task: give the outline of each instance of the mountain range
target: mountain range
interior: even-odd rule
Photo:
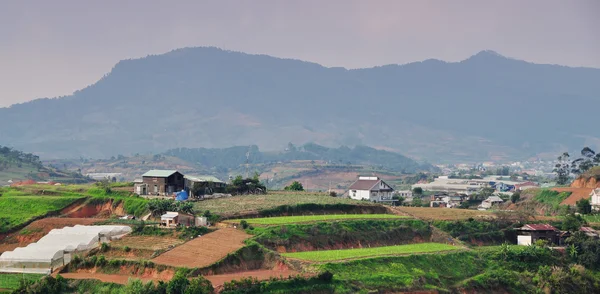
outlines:
[[[290,142],[300,144],[311,142],[330,147],[363,145],[396,152],[428,161],[479,161],[512,159],[516,160],[581,148],[585,145],[600,148],[600,133],[597,129],[598,107],[600,100],[600,69],[535,64],[506,57],[492,51],[482,51],[461,62],[446,62],[433,59],[401,65],[390,65],[361,69],[326,67],[310,62],[229,51],[211,47],[178,49],[164,54],[122,61],[96,83],[65,97],[39,99],[0,109],[0,143],[48,158],[71,157],[108,157],[119,154],[157,153],[176,148],[213,148],[256,145],[265,150],[279,150]]]

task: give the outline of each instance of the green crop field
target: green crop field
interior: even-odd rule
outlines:
[[[194,206],[195,210],[200,211],[210,210],[211,212],[219,214],[230,214],[240,212],[259,211],[257,210],[272,208],[283,205],[293,205],[309,203],[322,204],[339,204],[337,203],[348,204],[373,205],[372,203],[348,199],[344,198],[332,197],[324,193],[298,192],[292,192],[274,191],[264,195],[250,195],[238,196],[200,201],[196,202]]]
[[[458,247],[450,245],[438,243],[421,243],[415,244],[369,248],[354,249],[334,250],[312,251],[288,253],[282,253],[282,255],[286,257],[304,260],[322,262],[360,258],[381,256],[420,253],[439,252],[444,251],[457,250]]]
[[[3,290],[13,290],[19,287],[21,280],[32,281],[36,281],[40,279],[46,275],[38,274],[18,274],[0,274],[0,292]]]
[[[263,218],[245,219],[249,224],[266,225],[276,225],[311,222],[324,221],[346,220],[357,219],[390,219],[409,218],[406,216],[402,216],[387,214],[336,214],[332,215],[320,215],[298,216],[273,217]],[[226,222],[231,223],[239,223],[241,219],[227,220]]]
[[[62,196],[3,196],[0,197],[0,233],[6,232],[19,225],[24,223],[33,218],[47,214],[48,212],[60,210],[82,197]]]

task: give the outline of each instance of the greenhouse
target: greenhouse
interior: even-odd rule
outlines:
[[[0,257],[0,272],[39,273],[50,274],[55,268],[68,264],[74,254],[82,253],[97,247],[102,243],[117,239],[130,232],[131,228],[127,226],[87,226],[77,225],[75,226],[52,230],[37,242],[24,247],[19,247],[12,251],[4,252]]]

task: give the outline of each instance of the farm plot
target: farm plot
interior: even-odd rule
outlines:
[[[403,216],[387,214],[337,214],[335,215],[320,215],[298,216],[275,217],[261,218],[253,218],[245,219],[249,224],[266,225],[276,225],[311,222],[326,221],[346,220],[361,219],[393,219],[408,218],[407,216]],[[224,221],[227,223],[238,224],[242,219],[236,219],[234,220],[230,220]]]
[[[375,204],[344,198],[332,197],[324,193],[296,192],[281,192],[277,191],[264,195],[252,195],[238,196],[200,201],[195,203],[194,208],[199,211],[209,210],[214,213],[221,214],[228,214],[250,212],[271,208],[283,205],[293,205],[310,203],[321,204],[349,204],[370,205],[375,205]]]
[[[126,236],[121,239],[111,242],[111,247],[128,247],[132,249],[151,250],[163,250],[168,248],[172,246],[176,246],[185,242],[180,239],[174,237],[158,236]]]
[[[0,274],[0,292],[3,292],[3,290],[13,290],[19,287],[22,280],[29,281],[36,281],[40,279],[46,275],[39,274],[24,274],[20,273],[18,274]]]
[[[470,218],[479,219],[489,219],[494,218],[493,213],[489,211],[485,211],[462,209],[436,208],[422,207],[396,207],[393,209],[420,219],[433,220],[462,220]]]
[[[224,228],[194,239],[188,242],[162,254],[151,261],[157,264],[162,264],[177,267],[200,268],[208,266],[220,260],[229,254],[243,247],[243,241],[252,236],[238,230],[230,228]]]
[[[289,253],[282,253],[283,256],[290,258],[310,261],[323,262],[372,257],[394,255],[398,255],[422,253],[426,253],[446,251],[457,250],[458,247],[450,245],[438,243],[421,243],[415,244],[369,248],[354,249],[334,250],[312,251]]]

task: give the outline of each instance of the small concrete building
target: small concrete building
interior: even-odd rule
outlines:
[[[167,212],[161,216],[161,226],[172,227],[174,227],[178,225],[187,226],[195,226],[196,224],[196,220],[194,216],[190,214],[183,213],[177,212]]]
[[[349,188],[349,192],[348,194],[351,199],[361,200],[365,199],[366,200],[380,202],[393,202],[393,188],[387,184],[379,178],[374,176],[359,176],[358,180],[353,183]]]
[[[551,225],[547,224],[528,224],[518,229],[517,244],[520,245],[530,245],[534,244],[538,240],[544,240],[551,244],[559,244],[559,233],[561,232]]]

